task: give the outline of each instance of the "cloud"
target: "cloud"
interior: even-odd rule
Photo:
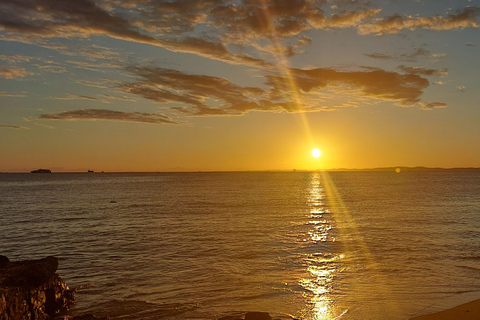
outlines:
[[[309,70],[291,69],[290,73],[296,83],[297,91],[302,92],[309,92],[332,86],[347,86],[357,90],[361,93],[363,97],[391,101],[395,101],[398,105],[405,106],[411,106],[417,103],[421,102],[420,97],[423,93],[423,90],[429,86],[428,80],[417,75],[409,74],[404,75],[379,69],[366,71],[343,72],[327,68],[318,68]],[[276,76],[269,76],[268,82],[273,86],[278,86],[279,83],[288,83],[289,79],[278,75]],[[289,88],[281,88],[285,91]]]
[[[418,48],[413,51],[414,52],[398,54],[390,55],[381,53],[377,53],[365,54],[367,56],[371,58],[377,59],[392,60],[397,60],[411,62],[416,62],[418,58],[424,57],[428,57],[430,55],[430,51],[427,50],[423,48]],[[440,54],[434,54],[431,58],[437,59],[441,57]]]
[[[65,62],[67,62],[76,66],[76,67],[91,71],[100,72],[105,72],[104,68],[118,68],[122,66],[120,64],[112,63],[106,63],[108,62],[102,63],[96,63],[81,61],[68,60]]]
[[[7,97],[26,97],[26,95],[24,94],[15,94],[2,91],[0,91],[0,96]]]
[[[25,36],[17,36],[18,41],[34,42],[38,45],[53,48],[53,44],[45,40],[35,40],[34,36],[45,39],[76,38],[87,38],[93,35],[99,35],[162,47],[170,51],[188,53],[233,64],[239,64],[270,68],[272,64],[252,54],[250,49],[256,48],[274,55],[283,54],[288,57],[302,52],[302,46],[309,43],[304,32],[315,29],[332,30],[357,27],[359,34],[391,34],[406,29],[452,30],[456,28],[479,27],[480,7],[470,6],[455,14],[431,17],[395,16],[375,19],[382,10],[372,7],[371,1],[336,1],[333,6],[330,1],[294,0],[257,1],[251,0],[234,1],[214,0],[158,0],[126,1],[107,0],[103,1],[85,0],[68,1],[54,0],[2,1],[0,13],[0,29]],[[67,54],[81,55],[89,59],[125,60],[122,54],[94,44],[85,49],[79,48],[72,53],[64,45],[57,45],[56,49]],[[84,68],[100,70],[94,66],[84,64]],[[273,40],[274,45],[265,45],[265,40]],[[295,43],[289,41],[298,36]]]
[[[38,68],[44,71],[51,73],[63,73],[67,72],[67,70],[66,68],[62,66],[48,65],[37,65]]]
[[[327,68],[319,68],[306,70],[287,68],[284,74],[273,70],[266,75],[264,88],[238,86],[225,79],[211,76],[189,74],[174,70],[162,68],[132,67],[128,70],[138,77],[138,82],[121,84],[119,90],[157,102],[165,108],[179,112],[179,115],[210,116],[240,115],[251,111],[294,112],[330,110],[336,106],[354,106],[353,100],[360,101],[359,103],[368,104],[370,100],[392,101],[401,106],[413,106],[418,103],[423,108],[427,103],[420,98],[424,91],[429,85],[429,81],[422,76],[443,74],[444,70],[435,70],[404,67],[411,73],[403,74],[372,68],[362,71],[343,71]],[[341,101],[343,96],[347,100]]]
[[[4,67],[0,66],[0,77],[2,77],[6,79],[14,79],[23,78],[29,75],[33,74],[33,73],[26,71],[25,68],[14,68]]]
[[[262,45],[258,43],[252,42],[251,45],[255,48],[263,52],[271,53],[273,55],[281,57],[292,57],[298,54],[305,53],[304,47],[311,45],[312,41],[311,38],[305,36],[297,40],[293,45],[279,45],[278,43],[274,44],[266,45]]]
[[[316,17],[311,20],[313,26],[317,29],[345,28],[354,27],[360,24],[364,20],[378,14],[382,9],[370,9],[358,12],[352,11],[348,11],[344,13],[339,15],[335,14],[330,18],[322,17]]]
[[[448,106],[444,103],[437,102],[427,103],[421,102],[423,103],[420,103],[422,107],[422,109],[427,110],[429,110],[437,108],[444,108]]]
[[[444,16],[426,17],[401,16],[397,14],[386,18],[382,18],[373,23],[362,24],[358,26],[358,31],[360,35],[373,34],[379,35],[390,34],[395,34],[405,29],[413,31],[417,29],[424,29],[440,31],[441,30],[448,30],[468,28],[479,28],[480,26],[478,21],[480,17],[480,7],[472,6],[465,8],[457,14],[450,14],[445,17]]]
[[[130,112],[126,112],[102,109],[83,109],[79,110],[68,111],[52,114],[43,114],[39,116],[40,119],[53,120],[66,120],[70,121],[81,120],[94,121],[99,120],[110,121],[133,122],[155,124],[174,124],[176,123],[169,117],[161,113],[150,113]]]
[[[446,69],[428,69],[420,67],[413,67],[403,66],[403,65],[398,68],[400,69],[406,73],[411,74],[429,76],[444,76],[448,74],[448,70]]]
[[[50,73],[63,73],[67,72],[66,68],[58,65],[54,62],[46,58],[32,56],[18,55],[0,55],[0,60],[6,61],[9,66],[7,67],[0,67],[0,75],[8,79],[24,78],[29,75],[33,75],[34,73],[26,71],[26,69],[18,65],[24,64],[29,67],[31,66],[35,66],[41,70]]]
[[[181,105],[173,109],[181,112],[196,115],[217,115],[240,114],[244,112],[245,106],[250,106],[250,108],[259,110],[264,108],[259,101],[265,93],[262,89],[254,87],[242,87],[234,84],[226,79],[212,76],[187,74],[175,70],[163,68],[132,67],[128,69],[138,77],[140,81],[136,83],[126,83],[120,86],[121,90],[127,93],[134,94],[153,101],[164,104],[171,103],[175,103]]]
[[[62,100],[91,100],[103,103],[110,103],[109,101],[93,97],[89,96],[81,95],[66,95],[68,96],[58,97],[50,97],[51,99]]]
[[[151,1],[115,1],[97,2],[93,0],[62,1],[58,0],[34,0],[32,1],[15,1],[2,4],[0,12],[0,29],[25,35],[33,35],[45,38],[87,38],[92,35],[104,35],[114,38],[157,46],[176,52],[190,53],[234,64],[242,64],[263,67],[272,67],[269,63],[261,59],[244,53],[243,49],[235,51],[228,46],[234,44],[243,48],[259,46],[256,40],[290,38],[310,29],[332,29],[353,27],[379,13],[381,9],[335,10],[331,15],[326,15],[321,7],[326,1],[295,0],[289,1],[260,1],[246,0],[233,3],[220,0],[199,0],[194,2],[185,0],[169,1],[165,0]],[[96,59],[111,59],[120,55],[105,48],[95,45],[76,53]],[[41,43],[33,38],[16,37],[20,41]],[[290,56],[294,54],[298,48],[294,44],[286,53]],[[65,47],[60,46],[56,49],[71,55]],[[272,54],[276,53],[283,44],[273,48]],[[44,46],[51,47],[50,43],[43,42]],[[196,31],[200,29],[205,30],[203,34]]]
[[[371,54],[364,54],[367,56],[371,58],[378,59],[392,59],[396,58],[394,56],[380,53],[373,53]]]
[[[447,54],[443,53],[435,53],[434,55],[433,53],[431,57],[436,60],[441,59],[447,56]]]
[[[6,128],[19,129],[27,129],[27,130],[30,128],[19,126],[6,125],[0,124],[0,127]]]
[[[33,59],[39,59],[37,58],[33,58],[28,56],[20,55],[0,55],[0,60],[7,61],[7,62],[12,64],[22,62],[29,62]]]
[[[99,82],[92,81],[86,80],[76,80],[76,82],[82,85],[92,87],[103,89],[108,89],[109,87],[105,85],[105,82],[109,81],[105,79],[103,80],[105,81]]]
[[[102,95],[109,99],[120,100],[125,101],[129,101],[133,102],[137,101],[126,96],[115,96],[107,94],[104,94]]]
[[[72,35],[81,36],[106,33],[113,37],[128,40],[132,40],[146,42],[155,41],[152,37],[139,33],[126,19],[111,15],[100,7],[93,1],[89,0],[79,0],[71,2],[67,2],[59,0],[43,0],[41,1],[15,1],[3,6],[2,14],[0,14],[0,24],[5,30],[38,35],[45,36],[68,37]]]
[[[166,37],[164,33],[157,34],[157,37],[150,35],[146,27],[142,29],[136,25],[142,25],[143,19],[129,19],[119,16],[107,11],[92,0],[63,1],[59,0],[40,0],[36,1],[16,1],[3,4],[0,13],[0,28],[8,31],[44,37],[70,38],[75,37],[88,37],[92,35],[105,35],[114,38],[163,47],[171,51],[193,53],[213,59],[234,63],[268,66],[263,60],[254,58],[244,54],[231,53],[219,39],[213,41],[191,36]],[[146,2],[145,5],[164,7],[174,7],[183,1],[173,3],[160,1],[158,4]],[[131,6],[128,16],[147,14],[145,10],[138,10],[135,6]],[[197,5],[192,6],[192,2],[183,2],[183,8],[190,7],[200,7]],[[176,25],[186,17],[181,16],[182,20],[176,20]],[[222,1],[213,1],[220,5]],[[159,16],[161,21],[161,14],[156,12]]]
[[[417,61],[417,58],[420,57],[424,57],[429,55],[430,53],[431,52],[427,50],[422,48],[417,48],[413,53],[407,54],[402,54],[401,56],[404,60],[413,62]]]

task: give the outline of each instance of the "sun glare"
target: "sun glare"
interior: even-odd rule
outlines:
[[[322,152],[318,149],[313,149],[312,151],[312,155],[315,159],[316,158],[320,157],[321,153]]]

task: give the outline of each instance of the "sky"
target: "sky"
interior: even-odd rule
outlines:
[[[0,0],[0,172],[28,172],[42,167],[55,171],[172,171],[303,170],[408,166],[445,167],[480,167],[480,0],[290,0],[74,0]],[[315,148],[321,149],[321,156],[315,159],[310,152]]]

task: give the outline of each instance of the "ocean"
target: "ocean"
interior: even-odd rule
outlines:
[[[108,173],[0,174],[0,253],[14,260],[42,258],[51,255],[59,258],[59,273],[69,286],[77,288],[77,303],[67,314],[72,315],[90,313],[115,319],[216,319],[227,316],[237,316],[249,311],[263,311],[281,319],[290,317],[307,320],[401,320],[442,310],[480,297],[480,170],[439,170],[435,171],[283,172]]]

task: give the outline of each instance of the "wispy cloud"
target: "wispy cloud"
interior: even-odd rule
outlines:
[[[68,95],[66,96],[50,97],[50,99],[63,100],[90,100],[99,102],[104,103],[110,103],[109,101],[102,99],[89,96],[81,95]]]
[[[75,65],[76,67],[92,71],[101,72],[105,72],[104,68],[105,69],[119,68],[123,67],[123,65],[116,63],[105,62],[101,63],[88,62],[84,61],[79,61],[69,60],[65,62]]]
[[[38,59],[23,55],[0,55],[0,60],[2,60],[12,64],[22,62],[29,62],[33,59]]]
[[[427,110],[431,110],[437,108],[444,108],[448,106],[444,103],[438,102],[427,103],[421,102],[423,103],[420,103],[422,107],[422,109]]]
[[[19,129],[26,129],[28,130],[29,128],[21,126],[7,125],[0,124],[0,128],[4,128]]]
[[[465,8],[456,14],[449,14],[445,16],[425,17],[415,17],[410,15],[402,16],[398,14],[385,18],[381,18],[373,23],[362,24],[357,28],[360,35],[373,34],[380,35],[391,34],[395,34],[405,29],[411,30],[412,31],[417,29],[440,30],[450,30],[462,28],[479,28],[480,7],[472,6]]]
[[[26,71],[26,68],[20,68],[6,67],[0,66],[0,77],[2,77],[8,79],[16,79],[23,78],[33,73]]]
[[[102,95],[108,99],[118,100],[125,101],[135,102],[137,100],[128,97],[126,96],[117,96],[106,94],[104,94]]]
[[[26,97],[26,95],[24,94],[18,94],[12,93],[1,91],[0,92],[0,96],[7,97]]]
[[[107,80],[101,82],[86,80],[76,80],[76,82],[82,85],[92,87],[103,89],[105,89],[110,88],[104,83],[109,81]]]
[[[65,67],[56,65],[37,65],[37,67],[43,71],[50,73],[63,73],[67,72],[67,69]]]
[[[446,69],[430,69],[419,67],[413,67],[403,66],[403,65],[398,68],[400,69],[406,73],[411,74],[421,75],[428,76],[444,76],[448,74],[448,70]]]
[[[420,58],[426,58],[430,57],[433,59],[438,59],[442,57],[442,54],[436,54],[430,55],[430,51],[426,49],[422,48],[417,48],[412,52],[408,53],[392,54],[386,54],[377,52],[369,54],[364,54],[371,58],[377,59],[392,60],[396,60],[410,62],[416,62]]]
[[[389,55],[381,53],[373,53],[369,54],[364,54],[367,56],[371,58],[378,59],[392,59],[396,58],[392,55]]]
[[[50,114],[43,114],[39,116],[40,119],[51,120],[63,120],[74,121],[78,120],[95,121],[99,120],[110,121],[132,122],[154,124],[174,124],[176,123],[169,117],[161,113],[151,113],[129,112],[101,109],[83,109]]]

